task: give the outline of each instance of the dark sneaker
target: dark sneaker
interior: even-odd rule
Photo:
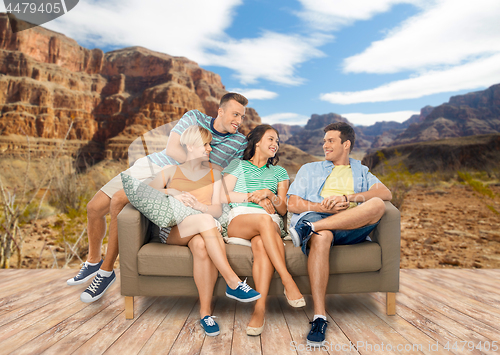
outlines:
[[[241,302],[251,302],[256,300],[260,298],[261,294],[254,290],[247,284],[246,280],[238,283],[238,287],[233,290],[227,284],[226,289],[226,296],[233,299],[237,300]]]
[[[321,318],[317,318],[317,319],[309,323],[313,325],[312,326],[310,331],[307,337],[307,345],[315,347],[322,347],[325,343],[325,334],[327,327],[328,321]]]
[[[211,336],[215,336],[219,334],[220,334],[219,325],[212,319],[216,317],[210,316],[205,316],[204,318],[200,319],[200,323],[201,325],[204,329],[206,335]]]
[[[115,282],[116,278],[114,271],[112,273],[109,277],[105,277],[98,273],[94,279],[89,287],[81,294],[80,298],[82,302],[89,303],[93,302],[101,298],[106,290]]]
[[[78,285],[86,282],[95,277],[100,267],[103,262],[103,260],[102,259],[99,263],[94,266],[83,263],[83,265],[76,277],[67,280],[67,284],[72,286],[73,285]]]
[[[304,222],[297,223],[294,227],[290,228],[290,233],[292,241],[295,247],[300,247],[302,244],[305,238],[312,234],[311,233],[315,234],[319,234],[317,232],[313,231],[312,224],[308,221],[302,221]]]

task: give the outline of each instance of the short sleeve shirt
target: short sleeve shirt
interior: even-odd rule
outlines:
[[[192,110],[185,113],[172,130],[180,135],[191,125],[198,125],[207,129],[212,133],[212,140],[210,144],[212,148],[209,160],[225,169],[233,159],[242,159],[244,151],[247,145],[246,137],[240,133],[231,134],[229,133],[223,134],[217,131],[213,126],[215,119],[197,110]],[[178,165],[179,162],[167,155],[166,149],[160,152],[148,155],[148,158],[155,164],[162,167],[168,165]]]
[[[275,194],[277,193],[278,185],[279,182],[289,179],[288,173],[283,167],[270,165],[268,167],[265,165],[260,168],[254,165],[250,162],[246,160],[234,160],[224,169],[223,174],[229,174],[235,176],[237,180],[234,190],[235,192],[244,193],[248,193],[264,189],[268,189]],[[262,208],[261,206],[252,202],[248,202],[246,203],[230,203],[231,207],[245,206]]]

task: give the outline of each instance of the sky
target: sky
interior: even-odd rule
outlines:
[[[240,92],[249,98],[249,106],[255,108],[265,123],[305,124],[312,114],[338,113],[357,125],[370,125],[379,121],[404,121],[427,105],[436,106],[448,101],[451,96],[482,90],[500,81],[500,0],[211,0],[80,0],[77,6],[63,16],[45,24],[46,28],[63,33],[87,48],[102,48],[105,52],[130,46],[139,46],[176,56],[183,56],[195,61],[203,68],[219,74],[227,90]]]

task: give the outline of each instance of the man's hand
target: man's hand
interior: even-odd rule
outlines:
[[[259,204],[260,201],[265,199],[271,196],[272,194],[272,192],[268,189],[261,189],[263,190],[258,190],[253,192],[249,194],[248,199],[249,202],[253,202]]]
[[[275,209],[273,205],[269,199],[265,198],[258,202],[259,205],[264,208],[266,212],[270,214],[274,214],[275,213]]]
[[[320,203],[321,212],[335,214],[345,210],[349,207],[350,203],[347,201],[346,203],[346,198],[343,196],[330,196],[326,198]]]

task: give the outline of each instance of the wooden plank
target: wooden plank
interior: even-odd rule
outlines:
[[[298,353],[291,347],[292,343],[292,338],[277,298],[282,296],[268,296],[266,307],[267,308],[266,317],[268,324],[265,331],[261,334],[262,354],[265,355],[292,354]]]
[[[101,311],[108,307],[120,297],[119,293],[119,289],[115,287],[114,290],[108,290],[105,297],[91,304],[84,304],[84,308],[79,309],[79,304],[72,309],[72,307],[67,307],[66,318],[58,322],[39,322],[31,327],[30,332],[37,335],[30,340],[24,341],[18,345],[16,349],[12,354],[30,354],[39,353],[51,346],[82,325]],[[6,341],[9,342],[11,338]]]
[[[326,303],[328,312],[335,321],[361,354],[377,354],[382,352],[389,354],[398,354],[397,348],[407,346],[409,350],[404,352],[408,354],[422,354],[422,352],[418,351],[402,336],[368,309],[362,305],[352,300],[358,295],[328,295]]]
[[[470,341],[475,343],[487,341],[491,341],[493,339],[489,339],[482,335],[472,330],[460,322],[450,318],[447,312],[450,308],[442,303],[442,306],[438,305],[434,308],[431,308],[429,304],[425,299],[427,297],[405,289],[405,293],[401,293],[401,298],[398,302],[408,307],[427,319],[439,325],[463,341]],[[479,350],[476,354],[480,354]]]
[[[235,306],[235,317],[233,329],[232,348],[232,355],[262,354],[261,341],[261,336],[248,336],[246,333],[246,329],[251,317],[254,305],[252,304],[237,302]],[[266,331],[269,325],[265,325],[264,332]],[[267,318],[266,323],[270,322]]]
[[[170,350],[185,322],[192,310],[196,302],[197,298],[195,297],[181,297],[177,302],[172,309],[164,319],[142,349],[139,354],[147,355],[152,354],[167,354]]]
[[[448,289],[435,284],[435,283],[424,280],[411,275],[410,273],[406,273],[405,277],[401,278],[401,284],[413,289],[417,289],[436,299],[446,299],[446,303],[451,307],[496,329],[500,329],[499,315],[494,315],[499,311],[495,308],[472,299],[463,296],[458,292],[454,293]]]
[[[483,269],[479,270],[477,269],[473,269],[470,271],[476,272],[487,275],[490,277],[495,278],[500,280],[500,269]]]
[[[146,311],[156,299],[156,297],[141,297],[135,297],[135,308],[136,318],[133,320],[126,320],[124,312],[122,312],[97,333],[74,352],[73,354],[86,355],[90,354],[95,355],[101,354],[105,352],[127,329],[133,325],[140,315]]]
[[[439,273],[436,275],[446,275],[446,279],[451,279],[455,281],[463,283],[465,280],[467,285],[471,286],[477,289],[481,289],[493,293],[498,294],[500,291],[500,282],[496,279],[489,276],[483,273],[471,272],[473,270],[462,269],[458,270],[449,270],[452,271],[460,271],[456,272]]]
[[[137,354],[146,343],[166,316],[170,311],[176,302],[178,298],[170,297],[159,297],[134,323],[131,327],[127,329],[113,345],[106,350],[106,353],[113,354],[125,354],[123,353]]]
[[[35,278],[31,277],[29,273],[21,274],[16,280],[11,280],[8,284],[4,285],[1,289],[0,299],[6,298],[11,295],[22,292],[26,292],[28,290],[35,289],[40,286],[49,283],[57,282],[62,279],[64,279],[65,274],[69,277],[71,276],[67,270],[63,273],[62,270],[52,269],[47,271],[42,275],[38,275]],[[67,286],[66,282],[61,283],[61,287]],[[0,303],[1,306],[1,300]]]
[[[386,313],[386,309],[385,305],[377,301],[369,294],[364,294],[357,297],[352,301],[360,303],[372,312],[412,344],[420,345],[423,353],[427,355],[433,355],[437,354],[428,347],[435,342],[431,337],[412,324],[411,324],[397,314],[393,316],[388,316]],[[441,349],[440,354],[452,354],[449,350]],[[379,295],[381,300],[383,295]]]
[[[500,297],[498,296],[498,292],[491,292],[484,289],[478,288],[476,283],[470,282],[462,276],[458,282],[452,277],[450,272],[436,272],[428,271],[418,274],[411,270],[408,274],[419,278],[440,286],[460,295],[497,308],[497,313],[500,317]]]
[[[469,330],[475,332],[471,334],[466,333],[469,337],[476,338],[476,333],[481,335],[476,339],[480,341],[482,337],[487,337],[483,341],[487,340],[494,341],[498,337],[499,331],[496,329],[450,306],[447,301],[443,302],[443,298],[439,299],[429,295],[425,290],[407,288],[406,285],[402,287],[405,291],[404,295],[402,296],[404,300],[408,299],[414,302],[417,302],[427,309],[427,311],[430,312],[443,320],[440,324],[444,326],[452,332],[454,327],[447,326],[442,322],[450,320],[457,322],[460,328],[465,327]],[[407,302],[402,302],[402,303],[418,312],[416,307]],[[454,332],[455,335],[459,336],[459,332]],[[426,318],[428,318],[432,320],[431,316]]]
[[[452,344],[457,341],[460,345],[461,340],[440,325],[433,322],[411,309],[400,303],[398,297],[398,315],[406,321],[426,334],[434,340],[434,341],[428,344],[428,349],[433,353],[445,353],[444,345],[448,343]],[[378,293],[371,293],[370,295],[378,301],[385,307],[385,298]],[[462,351],[453,351],[454,354],[460,355],[471,354],[470,352]]]
[[[199,303],[198,301],[192,309],[190,313],[170,351],[170,354],[183,354],[189,355],[194,354],[198,354],[201,350],[205,337],[205,333],[199,322]]]
[[[53,354],[55,355],[71,353],[79,348],[89,339],[100,331],[103,327],[114,319],[123,312],[123,306],[121,297],[118,297],[111,305],[95,315],[82,325],[51,346],[42,353],[45,355]]]
[[[215,321],[219,324],[220,334],[214,337],[206,337],[201,350],[200,354],[205,355],[215,354],[222,355],[226,354],[230,355],[232,342],[235,313],[236,302],[226,297],[217,297],[214,310],[212,314],[216,317]]]
[[[17,275],[18,275],[25,272],[26,269],[0,269],[0,286],[5,282],[9,281],[17,277]],[[1,291],[0,293],[1,295]]]

